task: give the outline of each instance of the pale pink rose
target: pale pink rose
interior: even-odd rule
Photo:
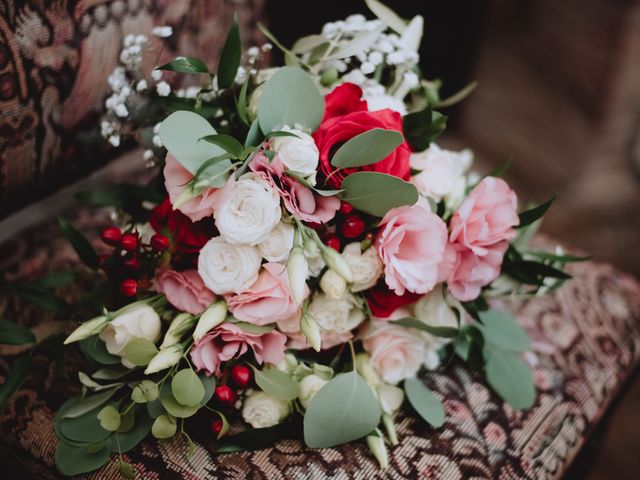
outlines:
[[[333,219],[340,206],[340,200],[335,196],[323,196],[316,193],[285,173],[285,166],[277,154],[271,162],[263,153],[256,154],[250,165],[251,170],[257,173],[270,182],[277,191],[282,199],[287,210],[302,221],[316,223],[325,223]]]
[[[451,243],[462,245],[470,249],[477,255],[482,256],[486,254],[487,247],[491,247],[497,243],[514,238],[517,232],[512,228],[520,223],[517,212],[517,197],[504,180],[492,177],[486,177],[472,190],[452,216],[450,224],[450,239]]]
[[[287,268],[280,263],[267,263],[262,266],[260,274],[251,287],[241,293],[227,297],[227,304],[229,309],[237,319],[259,325],[271,324],[299,314],[300,307],[293,299],[289,284]],[[305,297],[310,293],[305,284]]]
[[[375,239],[375,247],[384,265],[385,281],[389,288],[399,295],[403,295],[406,290],[415,293],[426,293],[433,289],[435,285],[447,276],[442,270],[441,264],[444,259],[447,245],[447,227],[443,220],[435,214],[425,204],[420,202],[412,206],[404,206],[392,209],[384,216],[380,223],[381,228]]]
[[[483,256],[476,255],[473,251],[464,247],[455,246],[456,254],[455,260],[450,274],[447,280],[448,289],[455,298],[461,301],[469,301],[473,300],[479,296],[482,288],[495,280],[500,274],[502,261],[505,253],[508,247],[508,241],[503,241],[488,247],[483,248],[484,254]]]
[[[206,217],[212,217],[214,212],[230,194],[233,187],[235,177],[232,174],[226,187],[220,189],[208,188],[200,195],[185,202],[179,206],[178,210],[187,216],[194,222],[198,221]],[[169,153],[166,155],[164,171],[165,186],[169,195],[172,205],[175,204],[189,182],[193,179],[193,175],[178,162],[174,156]]]
[[[154,282],[154,287],[157,292],[164,294],[169,302],[177,309],[186,312],[196,315],[202,313],[215,299],[215,294],[208,289],[205,285],[197,270],[193,269],[180,272],[172,270],[161,270],[157,272]]]
[[[423,362],[426,352],[426,343],[424,337],[405,327],[395,325],[391,322],[381,322],[373,321],[369,330],[363,337],[363,347],[371,355],[371,364],[385,382],[394,385],[405,379],[413,377],[417,374]]]
[[[275,330],[264,334],[252,333],[246,331],[232,323],[223,323],[209,332],[195,343],[190,353],[191,359],[197,371],[204,371],[208,376],[221,374],[221,364],[229,360],[243,356],[250,351],[254,354],[256,360],[260,365],[264,362],[276,364],[284,359],[285,345],[288,337]]]

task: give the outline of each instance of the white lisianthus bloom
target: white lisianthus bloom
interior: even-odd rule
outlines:
[[[284,420],[289,414],[291,410],[289,402],[275,398],[262,391],[255,391],[245,399],[242,411],[243,420],[255,428],[266,428],[276,425]]]
[[[346,291],[339,299],[332,299],[323,293],[316,293],[308,308],[309,312],[313,316],[320,327],[328,332],[341,333],[347,333],[362,323],[365,318],[365,315],[357,299]]]
[[[201,251],[198,260],[198,272],[206,285],[210,290],[219,295],[230,293],[240,293],[247,289],[256,281],[261,265],[262,257],[258,248],[247,245],[239,245],[228,243],[223,237],[215,237],[207,242]]]
[[[268,235],[279,223],[282,215],[279,195],[269,184],[255,173],[246,173],[236,182],[230,197],[219,209],[215,211],[214,216],[218,229],[227,242],[235,244],[242,244],[257,245],[266,239]]]
[[[299,399],[302,406],[306,409],[313,398],[317,393],[328,381],[315,374],[311,374],[304,377],[300,382],[300,392]]]
[[[343,277],[337,274],[334,270],[330,269],[325,272],[320,281],[319,285],[323,292],[331,299],[335,300],[340,299],[346,290],[347,286],[346,282]]]
[[[258,246],[263,257],[269,262],[281,262],[286,261],[293,246],[294,236],[295,230],[293,225],[280,222],[275,228],[268,233],[266,237]]]
[[[270,141],[271,146],[278,155],[287,169],[299,174],[303,177],[308,179],[312,184],[315,184],[315,176],[319,159],[319,151],[312,137],[302,131],[285,126],[280,130],[290,132],[296,136],[280,136],[271,138]]]
[[[416,175],[412,176],[410,180],[422,195],[429,197],[438,202],[444,199],[448,207],[453,208],[463,200],[466,184],[465,174],[473,161],[473,153],[467,149],[457,152],[442,149],[433,143],[426,151],[411,154],[410,161],[412,168],[421,171]]]
[[[384,266],[377,253],[375,248],[369,248],[361,253],[361,247],[359,242],[354,242],[344,247],[342,255],[351,269],[353,281],[349,289],[353,292],[358,292],[366,290],[374,286],[382,274]]]
[[[138,304],[126,309],[123,312],[112,320],[100,333],[99,338],[105,342],[106,349],[110,354],[122,357],[122,363],[128,368],[135,367],[124,356],[125,347],[129,341],[140,338],[148,340],[155,343],[160,337],[161,331],[161,321],[157,312],[150,306],[146,304]]]

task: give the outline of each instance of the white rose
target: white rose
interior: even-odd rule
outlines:
[[[247,397],[244,401],[242,412],[243,419],[254,428],[265,428],[273,426],[283,421],[290,414],[290,407],[289,402],[275,398],[261,391],[256,391]]]
[[[135,367],[124,356],[124,351],[127,344],[131,340],[140,338],[155,342],[160,338],[161,330],[161,321],[159,315],[153,308],[146,304],[139,304],[126,309],[109,323],[100,333],[99,338],[105,342],[106,349],[110,354],[122,357],[122,363],[128,368]]]
[[[365,252],[361,252],[360,242],[354,242],[345,247],[342,254],[350,268],[353,276],[353,281],[350,288],[352,292],[359,292],[373,287],[382,274],[384,266],[375,249],[370,247]]]
[[[258,246],[263,257],[270,262],[281,262],[286,261],[293,246],[295,228],[290,224],[286,224],[281,222],[272,230],[268,233],[266,237]]]
[[[257,245],[264,240],[280,221],[281,217],[280,198],[277,192],[264,180],[255,173],[246,173],[236,182],[230,197],[214,214],[216,225],[221,234],[229,243]]]
[[[340,299],[346,290],[347,284],[343,277],[341,276],[333,270],[330,269],[325,272],[320,281],[319,285],[323,292],[331,299]]]
[[[444,199],[450,207],[455,207],[463,198],[466,185],[465,174],[473,161],[473,153],[467,149],[457,152],[441,149],[433,143],[426,151],[412,154],[410,158],[411,167],[422,171],[418,174],[413,176],[410,180],[422,195],[430,197],[437,202]]]
[[[221,237],[215,237],[208,241],[201,250],[198,261],[198,272],[209,289],[219,295],[230,293],[240,293],[250,287],[257,279],[261,264],[262,258],[258,248],[247,245],[238,245],[229,243]]]
[[[306,409],[313,398],[316,394],[328,381],[315,374],[311,374],[303,378],[300,383],[300,392],[299,399],[303,407]]]
[[[458,324],[458,317],[451,307],[445,300],[443,296],[442,288],[438,287],[427,294],[421,297],[419,301],[414,304],[413,309],[413,316],[418,319],[432,326],[457,328]],[[451,340],[443,337],[437,337],[423,331],[429,348],[436,350],[451,342]]]
[[[309,135],[299,130],[290,128],[285,126],[281,130],[289,132],[297,136],[287,136],[273,137],[270,141],[272,148],[279,156],[286,168],[305,177],[309,178],[312,184],[315,184],[315,176],[319,159],[319,151],[312,137]]]
[[[320,327],[328,332],[343,333],[349,332],[360,324],[365,319],[365,315],[357,299],[349,293],[345,292],[340,299],[332,299],[322,293],[316,293],[313,298],[308,309]]]

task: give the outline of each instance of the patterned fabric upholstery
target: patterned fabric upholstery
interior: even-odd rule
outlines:
[[[238,12],[246,45],[255,44],[255,24],[264,0],[28,0],[24,1],[2,0],[0,4],[0,218],[33,198],[55,190],[61,185],[103,163],[113,155],[107,144],[99,136],[98,119],[108,92],[107,76],[117,64],[123,38],[129,33],[150,35],[153,27],[159,25],[171,25],[175,31],[168,48],[156,49],[160,53],[157,62],[171,58],[176,54],[200,56],[213,67],[233,12]],[[144,66],[148,70],[156,64]]]
[[[390,468],[382,474],[363,443],[353,443],[337,449],[310,450],[294,440],[282,441],[270,449],[230,454],[214,454],[205,423],[201,422],[201,435],[196,435],[197,449],[190,461],[185,457],[186,445],[178,440],[167,443],[150,439],[124,456],[144,479],[186,478],[191,479],[304,479],[315,478],[350,479],[390,478],[464,479],[475,478],[520,479],[553,479],[561,476],[640,359],[640,283],[602,263],[583,263],[571,268],[575,278],[554,295],[508,306],[515,311],[534,341],[528,360],[534,364],[538,394],[535,406],[530,411],[516,412],[501,402],[481,380],[455,364],[446,370],[430,374],[424,380],[445,402],[447,421],[441,429],[431,429],[409,412],[400,412],[397,417],[400,445],[390,449]],[[55,368],[46,354],[38,354],[35,359],[37,367],[33,376],[0,416],[0,433],[5,447],[36,478],[58,478],[53,464],[56,445],[53,422],[56,409],[71,392],[69,383],[55,378]],[[74,255],[52,227],[42,229],[3,251],[0,257],[0,271],[7,280],[33,279],[44,274],[47,267],[57,270],[74,266]],[[33,328],[40,337],[60,328],[61,324],[42,316],[41,312],[12,298],[0,295],[0,317],[17,319]],[[85,231],[96,231],[101,217],[82,212],[76,222]],[[114,479],[120,478],[114,461],[87,478]],[[4,376],[13,354],[19,353],[17,347],[5,347],[0,353],[0,370]],[[75,375],[78,364],[67,365],[70,375]],[[64,292],[73,300],[81,289]]]

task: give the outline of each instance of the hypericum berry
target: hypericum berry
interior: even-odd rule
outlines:
[[[363,233],[365,228],[365,224],[362,218],[356,214],[352,213],[347,215],[340,227],[340,233],[345,237],[351,239],[359,237]]]
[[[214,395],[216,401],[221,404],[230,407],[234,405],[236,401],[236,396],[233,390],[229,386],[225,385],[222,385],[215,388]]]
[[[155,234],[151,237],[150,244],[152,249],[157,252],[162,252],[168,248],[170,243],[168,238],[161,234]]]
[[[353,210],[353,206],[343,201],[342,200],[339,210],[340,212],[345,215],[351,213]]]
[[[211,428],[212,433],[217,437],[222,430],[223,426],[223,424],[222,420],[214,420],[211,424],[210,428]]]
[[[331,234],[332,235],[328,235],[325,239],[324,242],[328,247],[332,248],[337,251],[340,251],[341,246],[341,242],[339,238],[335,235]]]
[[[120,292],[125,296],[130,297],[136,295],[138,290],[138,282],[134,279],[124,279],[120,285]]]
[[[247,366],[243,365],[235,365],[231,368],[230,375],[231,379],[236,386],[240,388],[246,388],[250,384],[251,380],[251,370]]]
[[[108,245],[113,246],[117,245],[121,239],[122,234],[120,228],[116,227],[107,227],[101,232],[100,236],[103,242]]]
[[[136,250],[138,242],[138,236],[132,233],[125,233],[120,240],[120,246],[126,251],[130,252]]]
[[[124,267],[129,269],[133,271],[137,271],[140,267],[140,261],[137,256],[133,256],[125,259],[123,263]]]

